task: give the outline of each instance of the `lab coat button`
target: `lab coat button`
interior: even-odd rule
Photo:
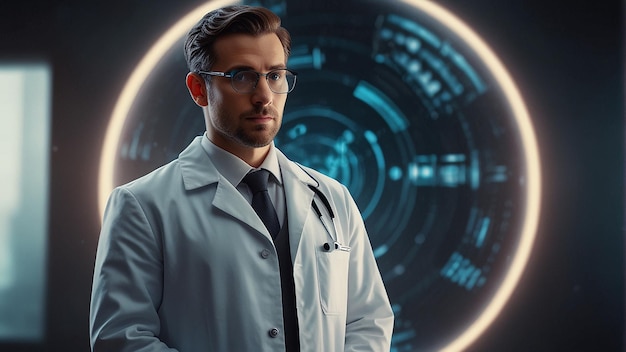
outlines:
[[[267,249],[263,249],[260,254],[263,259],[267,259],[270,255],[270,251]]]
[[[275,328],[273,328],[269,330],[269,333],[270,337],[275,338],[277,337],[279,333],[279,329]]]

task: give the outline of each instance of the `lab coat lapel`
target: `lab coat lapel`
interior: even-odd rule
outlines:
[[[309,185],[315,185],[314,180],[308,175],[296,164],[288,160],[281,152],[277,150],[277,155],[281,169],[285,195],[288,219],[290,247],[292,260],[294,263],[299,246],[300,240],[303,235],[305,224],[312,210],[311,203],[315,194],[309,187]]]
[[[251,206],[235,187],[222,177],[220,175],[213,163],[202,147],[201,140],[202,136],[198,136],[179,156],[179,161],[185,189],[189,191],[213,184],[217,183],[215,194],[212,205],[263,234],[271,240],[271,236],[266,228]]]
[[[272,242],[271,235],[259,217],[251,206],[233,185],[223,178],[218,183],[214,199],[212,205],[237,219],[245,223],[257,231],[263,234]]]

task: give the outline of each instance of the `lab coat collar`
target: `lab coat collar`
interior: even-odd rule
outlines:
[[[188,147],[179,154],[178,160],[181,170],[184,186],[186,190],[191,190],[203,187],[219,181],[220,175],[217,169],[206,152],[201,145],[202,136],[196,136]]]
[[[313,179],[310,175],[305,172],[303,168],[296,163],[290,160],[277,148],[275,148],[276,154],[279,164],[281,168],[281,172],[283,177],[283,182],[285,182],[285,178],[291,178],[295,180],[308,188],[308,186],[318,186],[317,180]]]
[[[216,183],[218,184],[213,205],[219,208],[265,235],[271,240],[270,234],[244,198],[229,181],[222,177],[206,152],[201,145],[202,136],[195,138],[187,148],[180,154],[178,159],[185,189],[189,191]],[[310,176],[297,164],[289,160],[279,149],[275,149],[282,176],[286,199],[287,213],[289,217],[288,223],[290,236],[290,244],[293,261],[295,259],[306,220],[311,209],[311,203],[315,193],[308,186],[317,186],[317,181]]]
[[[206,151],[201,145],[203,136],[198,136],[191,143],[179,156],[178,160],[185,189],[189,191],[214,184],[216,184],[215,195],[212,201],[212,205],[233,217],[233,218],[246,224],[272,241],[269,232],[248,202],[225,177],[222,176]]]
[[[180,166],[184,184],[186,190],[191,190],[209,185],[220,180],[220,174],[212,161],[206,152],[201,146],[202,136],[197,136],[186,149],[181,152],[178,159]],[[295,163],[291,162],[278,148],[274,148],[281,170],[282,177],[284,182],[285,174],[289,177],[293,177],[305,186],[311,185],[316,186],[317,182],[300,167]]]

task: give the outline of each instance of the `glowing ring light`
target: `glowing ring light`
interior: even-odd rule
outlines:
[[[465,330],[446,345],[442,350],[447,351],[463,350],[476,340],[489,326],[499,314],[515,288],[527,263],[534,240],[539,217],[541,185],[538,149],[530,119],[520,94],[505,68],[484,42],[465,24],[446,10],[432,2],[415,0],[402,0],[445,25],[457,35],[473,50],[490,71],[506,99],[507,104],[513,115],[520,135],[524,158],[524,178],[527,190],[518,247],[513,254],[507,273],[487,305],[478,316]],[[166,52],[206,13],[217,8],[234,3],[233,1],[211,1],[197,8],[181,19],[161,37],[143,58],[126,83],[115,106],[106,133],[100,164],[98,195],[100,210],[103,213],[107,197],[114,186],[114,170],[115,156],[119,147],[122,131],[132,105],[144,82]]]
[[[113,176],[115,156],[119,143],[124,124],[132,104],[142,85],[150,73],[167,51],[179,39],[184,36],[195,23],[206,13],[215,9],[235,3],[231,1],[215,0],[198,7],[181,19],[164,34],[147,53],[137,66],[126,83],[115,106],[106,132],[100,163],[98,194],[100,214],[103,214],[107,198],[114,187]]]

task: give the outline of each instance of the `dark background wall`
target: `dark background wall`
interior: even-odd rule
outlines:
[[[543,178],[543,207],[536,244],[527,269],[511,300],[497,320],[474,345],[473,351],[619,351],[624,349],[624,258],[623,207],[624,123],[622,7],[620,1],[508,1],[486,0],[460,1],[438,1],[475,29],[495,51],[506,66],[522,91],[534,123],[541,150]],[[0,351],[83,351],[88,349],[88,309],[92,270],[99,229],[97,198],[97,176],[100,149],[111,110],[126,79],[136,64],[161,34],[179,18],[202,2],[189,0],[176,2],[135,0],[113,3],[101,1],[3,1],[0,5],[0,61],[43,60],[52,64],[53,78],[50,197],[46,336],[41,343],[0,343]]]

